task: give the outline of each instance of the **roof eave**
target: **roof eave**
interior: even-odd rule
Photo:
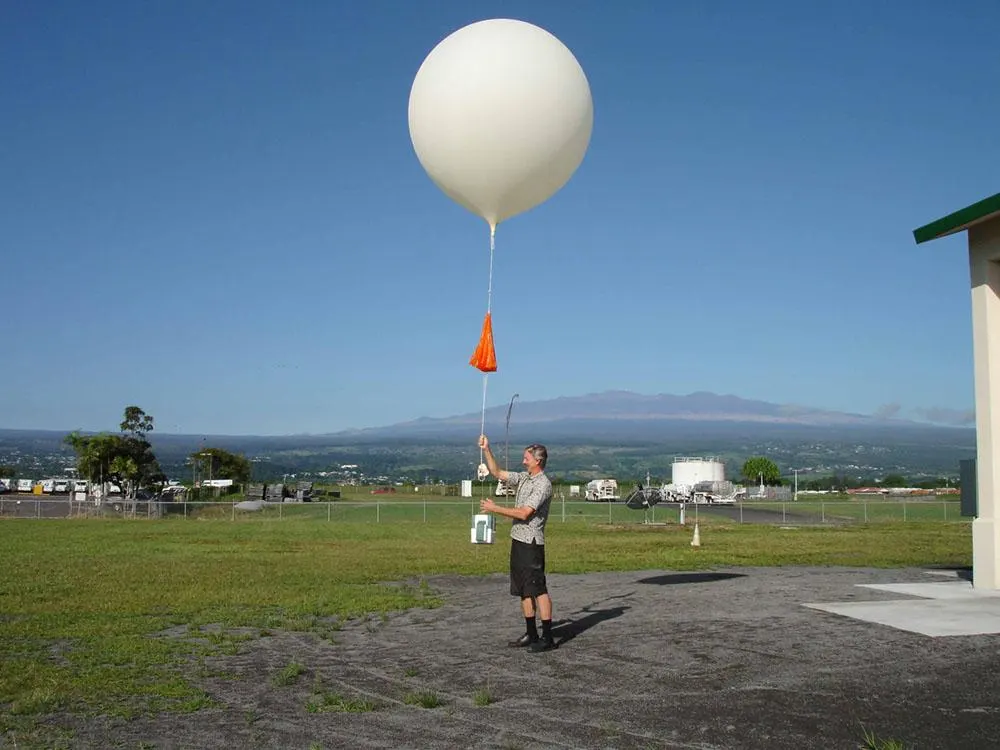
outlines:
[[[913,231],[915,242],[919,244],[963,231],[975,225],[1000,217],[1000,192],[928,224]]]

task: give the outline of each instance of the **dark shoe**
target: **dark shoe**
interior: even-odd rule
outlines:
[[[537,640],[531,644],[530,649],[533,652],[542,652],[556,649],[559,645],[551,638]]]
[[[538,638],[525,633],[519,639],[508,642],[508,647],[515,648],[522,648],[531,646],[538,643]]]

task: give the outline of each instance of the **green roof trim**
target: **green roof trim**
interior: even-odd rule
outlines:
[[[1000,214],[1000,193],[998,193],[928,224],[913,231],[914,238],[917,244],[940,238],[967,229],[973,225],[994,217]]]

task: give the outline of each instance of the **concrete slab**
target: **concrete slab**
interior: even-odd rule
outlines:
[[[928,599],[976,599],[980,598],[993,599],[1000,598],[1000,591],[975,589],[970,582],[959,580],[944,582],[912,583],[872,584],[858,584],[865,587],[883,591]]]
[[[927,571],[931,575],[947,575],[955,579],[947,581],[897,583],[876,583],[856,584],[857,587],[871,589],[913,598],[878,601],[819,603],[807,603],[802,606],[931,637],[986,635],[1000,634],[1000,591],[975,589],[970,582],[953,572],[939,571]]]
[[[931,637],[985,635],[1000,634],[1000,600],[974,599],[956,600],[932,599],[917,599],[882,602],[853,602],[837,604],[806,604],[807,607]]]

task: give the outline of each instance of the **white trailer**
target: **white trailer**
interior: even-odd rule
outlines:
[[[618,484],[615,479],[599,479],[589,481],[586,486],[585,495],[585,500],[589,501],[604,502],[614,502],[620,500]]]
[[[699,504],[735,504],[745,490],[743,487],[727,480],[719,481],[704,481],[691,485],[670,483],[663,486],[661,490],[667,502],[692,503]]]
[[[510,496],[511,497],[516,496],[517,492],[516,486],[509,486],[501,479],[496,486],[495,496],[500,497]]]

